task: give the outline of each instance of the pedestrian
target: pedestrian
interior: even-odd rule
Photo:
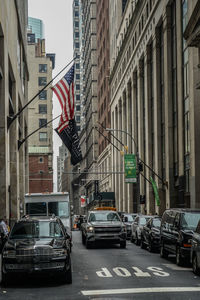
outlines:
[[[6,241],[8,237],[9,232],[8,227],[6,223],[6,218],[4,217],[5,218],[0,218],[0,254]]]

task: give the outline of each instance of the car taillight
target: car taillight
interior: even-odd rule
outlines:
[[[191,246],[191,244],[183,244],[183,247],[188,248],[192,247]]]

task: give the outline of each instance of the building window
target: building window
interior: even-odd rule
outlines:
[[[76,84],[76,90],[80,90],[80,85],[78,84]]]
[[[80,122],[80,116],[78,114],[76,117],[76,121],[79,122]]]
[[[79,43],[77,41],[75,44],[75,48],[79,48]]]
[[[75,27],[79,27],[79,22],[76,21],[75,23]]]
[[[39,97],[40,100],[46,100],[47,98],[47,90],[44,90],[40,92]]]
[[[80,74],[76,74],[76,79],[80,79]]]
[[[39,132],[39,141],[47,141],[47,132]]]
[[[77,62],[75,67],[78,71],[80,68],[80,64],[78,63]]]
[[[38,161],[39,159],[39,163],[44,163],[44,158],[43,157],[39,157]]]
[[[42,128],[40,127],[46,128],[47,126],[46,122],[47,124],[47,119],[39,119],[39,127]]]
[[[38,80],[38,85],[41,86],[45,86],[47,83],[47,78],[45,77],[39,77]]]
[[[47,105],[45,104],[39,104],[39,114],[46,114],[47,112]]]
[[[80,95],[78,95],[80,94],[76,95],[76,100],[78,100],[79,102],[80,98]]]
[[[47,64],[39,64],[39,72],[42,73],[47,73]]]
[[[76,105],[76,111],[80,111],[80,105]]]

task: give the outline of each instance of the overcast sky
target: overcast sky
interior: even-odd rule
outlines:
[[[56,53],[55,64],[55,68],[53,71],[53,78],[72,60],[73,56],[73,34],[72,11],[72,0],[28,0],[28,13],[29,17],[37,18],[42,20],[44,24],[44,35],[46,47],[46,53]],[[58,149],[61,144],[61,140],[56,133],[53,134],[54,154],[54,191],[58,190],[56,186],[57,181],[56,164],[56,158],[58,155]],[[56,97],[53,95],[53,116],[55,117],[60,114],[60,106]],[[59,77],[57,77],[53,84],[54,84],[67,72],[68,68],[64,71],[63,71]],[[53,129],[56,129],[59,119],[59,118],[53,122]]]

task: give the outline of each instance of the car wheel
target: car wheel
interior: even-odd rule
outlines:
[[[134,243],[134,239],[132,234],[131,233],[131,238],[130,239],[132,243]]]
[[[121,243],[120,241],[120,248],[126,248],[126,241],[122,241]]]
[[[146,249],[146,245],[141,237],[141,246],[140,244],[141,249]]]
[[[197,256],[195,255],[194,254],[192,261],[192,266],[194,274],[199,275],[200,275],[200,268],[198,266]]]
[[[69,261],[69,268],[67,269],[65,269],[64,274],[63,281],[68,284],[71,284],[72,282],[72,273],[71,262],[71,258]]]
[[[85,238],[85,244],[87,249],[93,248],[92,247],[92,243],[87,240],[89,239]]]
[[[163,258],[167,258],[168,257],[168,253],[164,248],[164,243],[165,242],[161,241],[160,252],[160,257]]]
[[[148,245],[149,252],[153,252],[154,249],[153,248],[152,242],[153,241],[149,240],[149,247]]]
[[[184,264],[184,260],[182,256],[181,257],[180,249],[181,248],[177,247],[176,252],[176,264],[179,266],[183,266]]]
[[[83,233],[82,234],[82,244],[85,245],[85,237]]]
[[[140,240],[138,239],[138,235],[136,234],[135,244],[138,245],[140,245]]]
[[[3,272],[3,266],[1,261],[0,268],[0,284],[6,284],[8,277],[7,279],[7,275]],[[0,256],[0,262],[2,258]]]

